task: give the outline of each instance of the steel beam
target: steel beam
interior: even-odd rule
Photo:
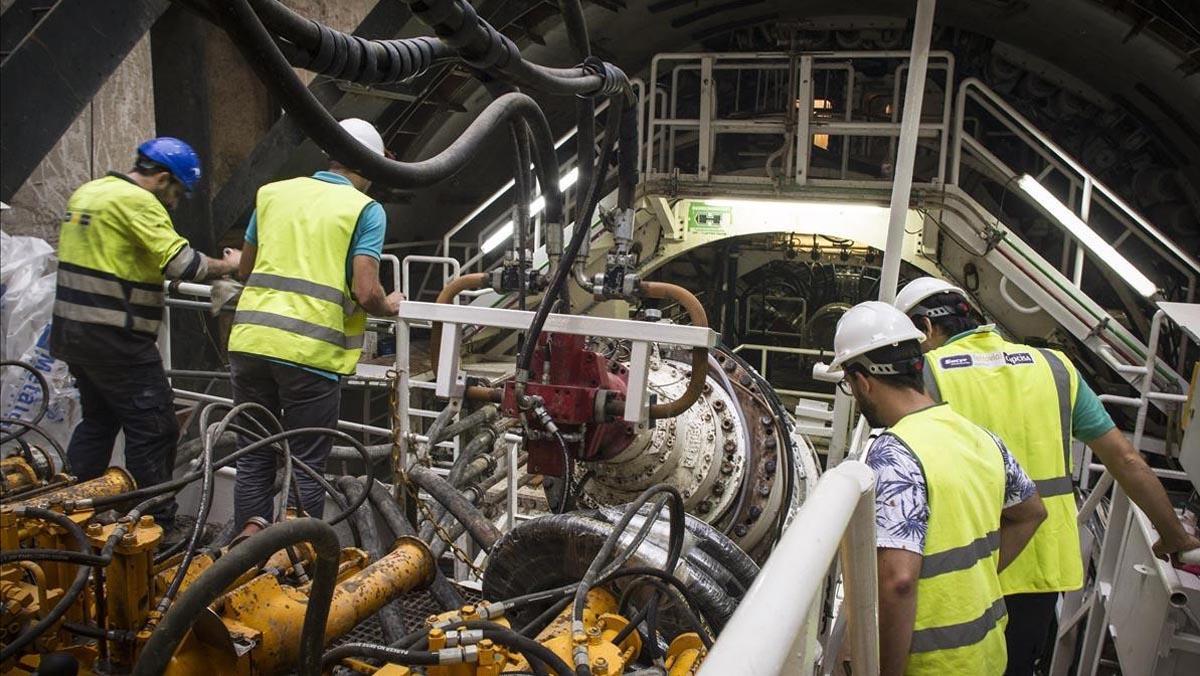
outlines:
[[[186,141],[199,155],[202,168],[201,180],[188,199],[183,199],[171,214],[176,229],[196,249],[218,258],[220,254],[214,250],[215,238],[210,201],[213,160],[212,145],[213,112],[209,84],[209,67],[205,59],[210,32],[205,21],[192,12],[174,4],[151,27],[151,52],[156,135],[177,137]]]
[[[0,200],[9,201],[45,156],[154,22],[167,9],[167,0],[100,2],[93,0],[60,0],[4,60],[0,68],[0,120],[0,154],[4,159],[0,173]]]

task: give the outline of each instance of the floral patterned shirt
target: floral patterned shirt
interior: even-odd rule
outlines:
[[[876,501],[877,547],[905,550],[923,554],[929,517],[929,508],[924,475],[916,458],[910,449],[892,434],[884,433],[875,440],[866,453],[864,461],[876,473]],[[998,437],[992,435],[1003,458],[1005,470],[1005,509],[1032,497],[1036,490],[1034,484]]]

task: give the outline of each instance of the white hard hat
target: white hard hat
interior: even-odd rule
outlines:
[[[940,279],[928,276],[916,279],[904,286],[897,295],[893,304],[895,308],[906,315],[912,314],[912,309],[930,297],[943,293],[955,293],[966,299],[968,295],[962,289],[950,283]]]
[[[385,147],[383,139],[375,127],[367,121],[357,118],[347,118],[339,122],[340,126],[358,141],[372,151],[381,156],[385,155]]]
[[[908,317],[889,304],[879,301],[867,301],[854,306],[841,317],[837,324],[834,340],[834,358],[829,368],[838,368],[850,360],[879,348],[896,345],[911,340],[922,342],[926,339],[924,334],[916,328]]]

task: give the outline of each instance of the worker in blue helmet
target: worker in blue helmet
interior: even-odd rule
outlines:
[[[68,200],[61,225],[58,248],[59,266],[50,340],[51,355],[67,363],[79,389],[83,420],[74,430],[67,452],[73,474],[81,481],[99,476],[109,465],[117,432],[124,431],[125,466],[141,488],[170,479],[178,433],[171,391],[156,343],[164,306],[164,280],[199,281],[232,273],[239,267],[240,251],[226,248],[222,258],[213,259],[196,250],[175,229],[169,213],[201,180],[200,159],[188,144],[176,138],[159,137],[140,144],[133,167],[128,172],[114,172],[80,186]],[[175,504],[170,501],[151,513],[171,531]]]

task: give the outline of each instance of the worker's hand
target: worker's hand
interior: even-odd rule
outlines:
[[[385,298],[388,306],[390,315],[394,315],[398,314],[400,301],[406,300],[405,295],[399,290],[394,291]]]
[[[241,250],[227,247],[223,251],[223,256],[222,261],[232,266],[235,271],[240,264],[241,258]]]
[[[1163,537],[1153,544],[1153,554],[1160,558],[1175,558],[1175,555],[1192,550],[1200,549],[1200,539],[1186,533],[1182,532],[1177,536],[1169,538]]]

